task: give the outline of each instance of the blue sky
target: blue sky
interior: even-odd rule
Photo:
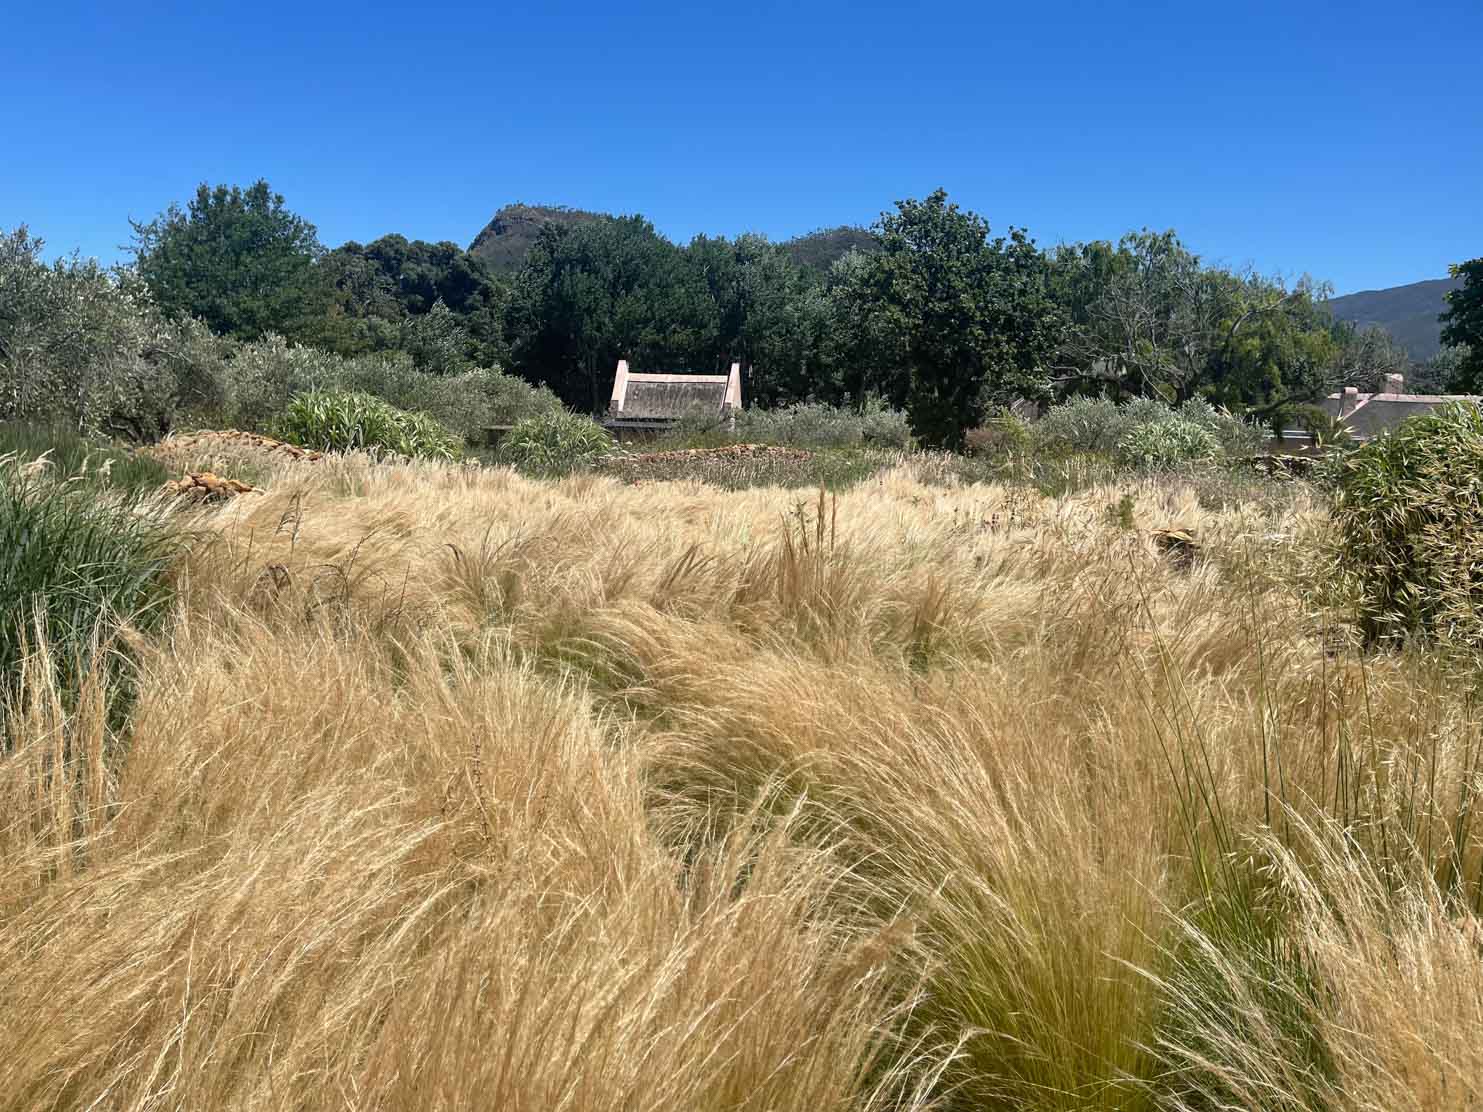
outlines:
[[[390,233],[467,244],[501,204],[518,200],[647,215],[671,239],[757,230],[779,239],[827,225],[871,222],[895,200],[943,187],[998,228],[1025,226],[1042,243],[1113,237],[1137,227],[1174,228],[1206,258],[1290,276],[1308,272],[1346,292],[1442,276],[1448,263],[1483,254],[1483,1],[1475,0],[1240,2],[837,4],[324,4],[75,4],[58,1],[13,4],[0,44],[0,227],[26,223],[52,247],[116,260],[130,218],[146,219],[203,181],[246,183],[265,176],[331,245]]]

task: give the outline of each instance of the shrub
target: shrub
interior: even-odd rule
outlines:
[[[24,227],[0,235],[0,418],[64,423],[83,431],[104,430],[150,440],[168,430],[174,414],[176,382],[169,369],[152,356],[170,330],[157,313],[147,291],[131,277],[107,272],[95,261],[72,256],[47,264],[42,260],[43,241],[30,235]]]
[[[737,437],[750,441],[804,448],[848,448],[868,444],[872,447],[906,449],[912,441],[905,413],[890,408],[878,398],[868,397],[862,408],[834,406],[816,402],[803,402],[776,409],[748,409],[739,415],[737,421]]]
[[[532,385],[518,376],[495,370],[480,370],[473,373],[476,386],[482,391],[487,407],[488,424],[514,424],[527,418],[563,413],[564,408],[559,398],[548,387]]]
[[[974,458],[989,459],[1000,459],[1027,451],[1031,443],[1030,431],[1025,422],[1012,414],[1006,413],[991,419],[982,425],[965,433],[965,454]]]
[[[1363,631],[1369,640],[1421,635],[1483,647],[1483,464],[1483,414],[1474,404],[1458,403],[1406,421],[1391,432],[1338,459],[1333,516],[1339,540],[1337,559],[1351,588]]]
[[[161,621],[172,593],[167,573],[178,547],[174,533],[159,519],[124,500],[100,497],[87,483],[55,481],[11,458],[0,458],[0,616],[0,695],[11,697],[25,647],[35,642],[38,624],[60,670],[86,664],[97,634],[122,621],[147,630]]]
[[[876,396],[867,396],[860,414],[861,439],[873,446],[905,450],[911,447],[912,439],[907,416],[904,411],[891,408],[886,401]]]
[[[517,422],[501,442],[498,453],[500,461],[511,465],[526,473],[539,476],[558,476],[589,468],[612,450],[612,439],[606,430],[591,418],[563,410],[527,418]]]
[[[1175,422],[1202,430],[1215,442],[1215,453],[1248,454],[1259,450],[1264,438],[1261,429],[1209,404],[1205,399],[1190,399],[1176,409],[1157,399],[1136,398],[1119,405],[1106,398],[1075,398],[1054,407],[1033,426],[1035,447],[1042,450],[1124,455],[1123,445],[1134,430]],[[1176,444],[1187,442],[1191,451],[1209,441],[1183,426],[1177,431],[1162,437],[1144,433],[1132,443],[1135,447],[1177,450]]]
[[[333,354],[290,343],[280,336],[270,335],[261,341],[243,345],[230,364],[230,399],[227,409],[227,424],[250,431],[263,431],[298,395],[335,389],[340,386],[344,360]]]
[[[1143,403],[1136,400],[1123,407],[1106,398],[1075,398],[1050,408],[1033,426],[1036,449],[1070,452],[1112,453],[1123,436],[1138,423],[1135,417]]]
[[[1250,455],[1260,451],[1267,439],[1267,432],[1258,424],[1238,417],[1215,406],[1203,398],[1191,398],[1179,406],[1176,412],[1179,418],[1201,427],[1215,436],[1223,452],[1228,455]]]
[[[286,407],[295,395],[315,391],[357,392],[373,395],[399,409],[427,414],[468,442],[481,441],[484,428],[562,409],[560,401],[549,391],[497,370],[473,369],[446,375],[419,370],[406,352],[384,352],[348,358],[287,342],[272,335],[261,342],[243,345],[230,366],[231,400],[226,409],[226,423],[251,431],[261,430]]]
[[[274,434],[282,439],[307,447],[330,451],[387,451],[405,456],[452,460],[460,454],[460,446],[456,437],[428,414],[403,411],[370,394],[355,392],[315,391],[295,397],[273,425]]]
[[[1134,466],[1149,469],[1163,469],[1190,462],[1210,459],[1219,454],[1221,447],[1216,435],[1208,429],[1178,416],[1155,423],[1137,425],[1123,435],[1117,446],[1117,457]]]

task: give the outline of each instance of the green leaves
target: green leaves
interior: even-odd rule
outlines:
[[[282,195],[273,192],[266,181],[260,180],[248,188],[200,185],[185,211],[173,204],[149,223],[133,223],[136,268],[165,313],[200,318],[216,333],[254,340],[271,331],[294,338],[308,338],[327,315],[332,291],[313,265],[322,252],[314,225],[286,209]]]
[[[325,451],[386,451],[409,457],[453,460],[459,456],[461,448],[457,438],[427,414],[403,412],[370,394],[322,391],[296,396],[271,428],[275,436],[302,446]]]
[[[1118,442],[1117,453],[1122,459],[1136,467],[1152,470],[1169,468],[1181,464],[1214,458],[1220,452],[1220,444],[1213,432],[1191,421],[1174,416],[1169,420],[1136,426]]]
[[[1459,402],[1426,416],[1411,418],[1392,431],[1349,454],[1338,465],[1338,489],[1332,513],[1340,539],[1336,559],[1349,581],[1361,625],[1370,641],[1420,635],[1476,647],[1483,646],[1483,415],[1475,405]]]
[[[557,477],[590,467],[612,450],[612,439],[606,430],[586,416],[563,411],[544,414],[520,421],[501,441],[498,454],[501,461],[536,477]]]
[[[150,510],[127,499],[102,496],[95,484],[77,481],[59,482],[20,464],[15,456],[0,457],[0,640],[0,696],[11,696],[22,656],[40,626],[60,668],[88,663],[85,658],[122,621],[148,630],[163,620],[172,592],[167,573],[180,545],[174,531]]]
[[[1448,268],[1452,277],[1464,279],[1464,286],[1447,294],[1448,309],[1440,318],[1444,326],[1441,337],[1443,344],[1463,349],[1456,357],[1456,366],[1452,368],[1448,388],[1455,391],[1483,392],[1483,256]]]
[[[985,400],[1007,402],[1017,395],[1041,396],[1049,386],[1042,371],[1057,343],[1064,318],[1049,295],[1046,259],[1020,229],[990,242],[988,222],[949,203],[941,188],[923,201],[900,201],[897,213],[884,216],[880,225],[883,253],[870,260],[884,317],[892,330],[903,336],[911,376],[906,403],[914,434],[927,446],[961,449],[966,430],[980,424]]]

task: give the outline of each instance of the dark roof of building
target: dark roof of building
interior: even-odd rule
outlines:
[[[667,380],[653,381],[635,375],[629,380],[622,410],[624,417],[674,417],[702,413],[712,416],[720,413],[726,396],[728,380],[724,377],[708,376],[692,376],[686,381]]]
[[[740,364],[734,361],[728,375],[699,375],[684,373],[635,373],[630,371],[626,360],[620,360],[617,365],[609,407],[609,415],[615,418],[672,420],[691,415],[700,415],[718,418],[741,407]]]

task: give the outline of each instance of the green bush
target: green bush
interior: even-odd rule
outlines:
[[[172,476],[162,464],[152,458],[106,444],[64,428],[53,428],[22,422],[0,422],[0,458],[10,457],[18,467],[41,461],[37,469],[53,480],[94,483],[136,494],[155,491]]]
[[[83,482],[57,482],[11,458],[0,458],[0,651],[0,696],[11,697],[25,646],[35,642],[38,623],[56,658],[57,667],[68,673],[77,664],[85,665],[96,634],[124,621],[147,631],[162,621],[172,593],[167,572],[178,550],[178,538],[164,521],[137,504],[115,497],[99,497],[96,489]]]
[[[384,352],[348,358],[270,337],[260,342],[242,345],[230,364],[229,400],[224,409],[222,422],[251,431],[264,429],[300,393],[333,391],[370,394],[404,411],[425,413],[469,443],[481,441],[486,426],[514,423],[524,418],[562,410],[561,403],[551,391],[497,370],[474,369],[452,374],[439,374],[417,369],[411,356],[402,352]]]
[[[1332,514],[1338,536],[1337,558],[1368,641],[1420,635],[1483,648],[1483,413],[1472,403],[1456,403],[1408,420],[1389,433],[1337,459],[1337,485]]]
[[[554,477],[589,468],[612,450],[613,442],[608,432],[592,418],[562,410],[524,419],[516,423],[499,444],[498,459],[525,473],[543,477]]]
[[[459,457],[461,446],[457,438],[428,414],[403,411],[370,394],[355,392],[316,391],[296,396],[272,426],[273,435],[308,448],[330,451],[383,451],[411,457],[451,460]]]
[[[1132,466],[1148,469],[1164,469],[1187,463],[1214,458],[1221,450],[1220,442],[1212,431],[1183,418],[1174,417],[1155,423],[1137,425],[1124,434],[1117,445],[1117,457]]]
[[[147,291],[129,272],[110,272],[95,261],[74,255],[46,263],[43,243],[23,226],[0,236],[0,419],[62,423],[84,431],[102,431],[152,441],[170,429],[179,399],[176,371],[161,354],[173,348],[179,330],[162,319]]]
[[[1028,451],[1031,444],[1030,429],[1024,421],[1009,413],[1004,413],[990,419],[977,428],[968,431],[965,435],[964,454],[974,458],[990,460],[1001,460]]]
[[[736,439],[801,448],[847,448],[865,446],[905,450],[912,441],[905,413],[890,408],[876,397],[867,398],[862,408],[832,406],[815,402],[798,403],[777,409],[745,409],[737,418]]]
[[[1176,408],[1156,399],[1134,398],[1120,405],[1105,398],[1076,398],[1053,407],[1033,426],[1035,447],[1040,451],[1067,454],[1081,452],[1109,455],[1124,455],[1123,447],[1135,430],[1176,422],[1182,427],[1165,438],[1142,432],[1132,443],[1134,450],[1157,449],[1162,445],[1173,449],[1176,442],[1189,441],[1192,447],[1198,435],[1189,431],[1189,425],[1211,434],[1218,454],[1241,455],[1258,451],[1264,438],[1261,429],[1215,407],[1203,399],[1191,399]],[[1207,439],[1198,436],[1201,446]]]

